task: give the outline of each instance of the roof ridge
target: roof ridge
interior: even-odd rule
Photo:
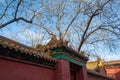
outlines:
[[[10,49],[14,49],[16,51],[21,51],[19,52],[23,53],[35,56],[43,58],[54,62],[55,60],[55,59],[47,55],[43,54],[45,52],[43,52],[39,50],[37,50],[28,46],[25,45],[13,40],[7,38],[2,36],[0,36],[0,43],[4,48],[8,47]]]

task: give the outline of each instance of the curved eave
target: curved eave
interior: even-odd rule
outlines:
[[[74,50],[71,48],[65,45],[62,46],[66,48],[64,49],[66,49],[71,52],[83,59],[87,61],[88,61],[88,57],[85,56],[80,54],[78,51]]]
[[[4,50],[2,49],[7,49],[11,51],[11,50],[15,52],[14,53],[19,52],[21,55],[25,55],[23,54],[31,56],[35,58],[37,58],[41,60],[46,61],[50,63],[56,63],[57,62],[56,59],[53,58],[47,55],[44,55],[44,52],[41,52],[36,50],[32,48],[19,43],[10,39],[6,38],[2,36],[0,36],[0,44],[2,48],[1,51]],[[7,51],[5,50],[2,52]],[[14,54],[12,53],[10,53],[10,54]]]
[[[96,76],[102,77],[110,80],[115,80],[113,78],[109,77],[106,75],[104,75],[95,71],[87,69],[87,73],[91,75]]]

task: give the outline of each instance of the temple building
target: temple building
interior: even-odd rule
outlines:
[[[114,61],[110,61],[104,62],[105,66],[105,69],[108,76],[116,79],[116,80],[120,80],[120,60],[116,60]]]
[[[92,63],[88,62],[88,57],[83,54],[85,53],[80,53],[68,46],[66,41],[60,42],[62,41],[57,40],[55,35],[53,35],[50,41],[45,45],[38,44],[36,47],[37,48],[32,48],[19,43],[10,39],[0,36],[0,79],[3,80],[113,80],[115,79],[108,76],[107,75],[105,71],[104,65],[100,58],[95,62]]]
[[[120,60],[108,61],[103,62],[99,57],[97,60],[98,61],[93,61],[87,62],[86,66],[87,68],[88,69],[93,70],[97,72],[101,73],[110,77],[116,80],[120,80]]]

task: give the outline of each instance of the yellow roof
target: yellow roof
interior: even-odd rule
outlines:
[[[98,61],[95,61],[91,62],[87,62],[86,66],[88,70],[89,69],[96,69],[98,66]]]
[[[104,65],[104,64],[100,58],[98,58],[97,61],[87,62],[86,66],[88,70],[89,69],[96,69],[98,67],[103,67]]]

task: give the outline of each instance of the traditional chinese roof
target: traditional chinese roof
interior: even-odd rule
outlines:
[[[89,70],[90,69],[94,70],[98,68],[98,63],[99,65],[98,61],[95,61],[91,62],[87,62],[86,66]]]
[[[60,58],[68,61],[81,66],[86,66],[86,62],[88,61],[88,57],[84,55],[83,51],[82,54],[68,46],[67,43],[67,41],[63,41],[57,40],[56,36],[54,35],[52,35],[52,37],[50,41],[45,45],[38,44],[36,47],[37,50],[41,50],[45,52],[50,53],[48,54],[57,59],[59,59]]]
[[[109,80],[115,80],[113,78],[106,76],[108,75],[101,74],[93,70],[87,69],[87,72],[89,75],[98,76],[105,78]]]
[[[64,42],[57,40],[56,36],[54,35],[52,35],[52,37],[50,41],[45,45],[41,45],[41,44],[36,45],[36,49],[39,50],[46,51],[44,50],[52,49],[58,47],[62,47],[60,46],[65,45],[65,42]]]
[[[100,74],[106,75],[106,71],[104,65],[104,64],[100,58],[98,58],[97,61],[86,62],[88,63],[86,65],[87,69],[88,69],[94,72],[96,72]]]
[[[120,66],[120,60],[116,60],[112,61],[108,61],[104,62],[105,66]]]
[[[38,44],[36,47],[36,49],[38,49],[39,51],[39,49],[43,51],[48,50],[59,47],[63,47],[63,48],[68,50],[66,51],[68,51],[82,58],[83,59],[88,60],[88,57],[84,55],[83,51],[82,53],[80,53],[67,45],[67,41],[63,41],[57,40],[56,36],[54,35],[52,35],[52,37],[50,41],[45,45]]]
[[[51,63],[56,63],[56,59],[53,58],[48,55],[47,55],[43,52],[42,52],[39,50],[37,50],[33,48],[27,46],[19,43],[10,39],[6,38],[2,36],[0,36],[0,50],[2,53],[4,48],[5,49],[10,52],[10,50],[15,52],[14,53],[17,52],[16,54],[13,54],[17,56],[18,56],[18,55],[18,53],[21,53],[19,55],[21,55],[22,55],[22,59],[23,57],[26,59],[26,58],[31,56],[31,58],[35,58],[32,60],[37,59],[39,63],[39,60],[43,60],[48,62]],[[10,54],[9,52],[9,56],[12,56],[10,55],[14,56],[12,55],[13,53],[12,51]],[[8,55],[7,52],[2,54],[3,55],[6,55],[4,54]],[[27,56],[28,57],[25,57],[23,56]],[[3,51],[5,52],[5,50]],[[1,53],[0,55],[1,56]]]
[[[98,76],[111,80],[115,80],[111,78],[106,75],[106,72],[104,66],[104,62],[102,62],[101,58],[98,57],[97,61],[93,61],[87,62],[86,66],[87,68],[87,73],[91,75]]]
[[[103,67],[104,65],[104,64],[100,58],[98,58],[97,61],[95,61],[87,62],[86,66],[87,68],[92,70],[96,70],[100,67]]]

